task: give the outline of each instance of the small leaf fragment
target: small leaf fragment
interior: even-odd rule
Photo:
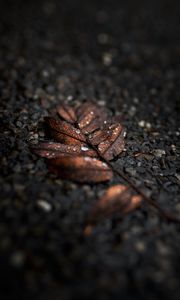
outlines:
[[[74,124],[77,120],[76,114],[74,109],[70,106],[66,104],[63,104],[57,107],[57,112],[62,119],[70,123]]]
[[[90,135],[89,140],[90,143],[95,146],[98,146],[98,150],[101,155],[107,160],[111,160],[121,153],[124,149],[125,142],[124,139],[126,132],[125,128],[123,128],[120,124],[116,123],[117,124],[112,124],[105,127],[101,129],[96,131]]]
[[[116,213],[126,214],[135,209],[141,204],[142,200],[142,196],[140,195],[134,195],[132,190],[130,187],[120,184],[118,184],[107,189],[103,196],[98,200],[96,204],[92,209],[88,218],[88,224],[91,224],[96,223],[100,221],[104,218],[108,216],[110,216]]]
[[[112,171],[107,164],[95,158],[93,158],[86,156],[73,156],[75,157],[69,156],[65,156],[63,157],[49,160],[49,169],[58,176],[63,179],[72,180],[78,182],[96,183],[99,182],[107,181],[111,179],[113,175]]]
[[[101,129],[97,130],[89,136],[89,140],[92,145],[96,146],[98,145],[109,138],[111,134],[110,130],[107,129],[109,128],[103,128],[105,129]]]
[[[98,106],[93,103],[89,102],[87,102],[83,104],[77,109],[78,123],[79,128],[81,129],[84,134],[89,134],[100,128],[100,127],[104,125],[104,121],[105,121],[107,117],[107,113],[106,109]]]
[[[107,130],[106,128],[104,133],[107,132],[107,138],[98,144],[98,149],[101,154],[103,157],[105,159],[109,161],[113,159],[121,153],[124,149],[125,143],[124,139],[126,132],[124,128],[119,124],[112,124]]]
[[[72,125],[65,121],[58,120],[52,117],[46,117],[45,119],[46,125],[47,123],[51,130],[51,136],[57,141],[70,145],[82,145],[82,143],[86,143],[86,139],[84,135],[84,134],[81,133],[79,129],[78,129]]]

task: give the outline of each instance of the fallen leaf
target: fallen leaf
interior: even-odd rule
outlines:
[[[142,196],[138,195],[134,195],[132,190],[129,186],[121,185],[123,184],[118,184],[107,189],[103,196],[100,198],[92,209],[88,218],[88,223],[91,224],[99,222],[102,219],[115,213],[126,214],[138,207],[141,204],[142,200]]]
[[[112,178],[113,173],[109,166],[104,161],[112,160],[115,157],[121,153],[124,148],[124,128],[118,123],[110,123],[114,118],[108,119],[107,116],[107,111],[105,107],[100,107],[94,103],[90,102],[86,102],[74,108],[66,104],[60,106],[56,109],[60,119],[52,117],[45,117],[45,123],[49,128],[51,136],[55,142],[50,142],[40,143],[35,146],[31,147],[32,151],[40,156],[49,159],[49,169],[54,172],[59,176],[65,179],[73,180],[81,182],[99,182],[108,180]],[[92,160],[92,157],[99,157],[99,159]]]
[[[109,126],[108,127],[101,130],[95,131],[95,133],[91,135],[90,139],[89,139],[92,144],[98,146],[98,150],[100,154],[101,154],[103,158],[109,161],[113,159],[121,153],[124,149],[125,144],[124,137],[125,139],[126,130],[121,125],[116,123]]]
[[[117,156],[124,149],[124,128],[118,123],[110,124],[110,121],[107,117],[107,111],[105,107],[100,107],[94,103],[90,102],[87,102],[74,108],[66,104],[61,105],[57,109],[60,119],[52,117],[45,117],[45,123],[50,130],[51,137],[56,141],[54,142],[50,142],[40,143],[35,146],[31,147],[32,151],[41,156],[49,159],[49,169],[62,178],[82,182],[100,182],[112,179],[113,173],[106,161],[110,160]],[[99,157],[99,159],[95,158],[92,157]]]
[[[80,130],[72,125],[65,121],[58,120],[52,117],[45,117],[45,123],[50,127],[51,131],[51,136],[57,141],[70,145],[81,145],[81,146],[86,144],[86,139],[84,135],[85,134],[82,134]]]
[[[140,190],[134,184],[122,171],[118,171],[109,161],[115,158],[124,150],[126,130],[121,124],[122,116],[112,116],[108,118],[107,109],[91,102],[87,102],[74,108],[66,104],[59,106],[55,112],[59,114],[59,119],[52,117],[45,117],[45,123],[49,126],[51,137],[54,137],[55,142],[40,143],[35,146],[31,146],[31,150],[37,154],[48,159],[49,170],[63,179],[71,180],[79,182],[96,183],[110,180],[115,173],[129,183],[131,187],[120,184],[109,188],[93,208],[89,215],[87,225],[84,232],[86,236],[91,233],[93,225],[105,217],[116,213],[125,214],[131,211],[139,206],[143,198],[151,205],[155,207],[169,221],[180,222],[170,214],[164,211],[156,202],[149,198]],[[139,192],[139,195],[135,195],[133,191]]]
[[[49,167],[50,171],[54,173],[60,177],[60,178],[65,179],[71,180],[79,182],[89,182],[96,183],[106,181],[111,179],[113,175],[112,171],[107,164],[98,159],[84,156],[65,156],[63,157],[49,160]]]
[[[66,104],[63,104],[57,107],[57,112],[62,119],[68,122],[73,124],[77,121],[77,117],[74,109],[70,106]]]

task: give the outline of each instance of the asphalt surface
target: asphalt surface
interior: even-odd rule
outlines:
[[[17,296],[21,299],[91,299],[154,299],[180,299],[179,277],[180,271],[180,225],[166,222],[155,209],[144,203],[142,207],[124,218],[120,218],[118,214],[100,223],[90,236],[85,236],[83,231],[88,212],[101,193],[111,184],[124,181],[120,178],[114,178],[112,182],[96,185],[80,185],[69,181],[64,182],[48,172],[45,162],[30,152],[28,146],[30,142],[44,139],[43,117],[58,104],[63,102],[80,103],[84,100],[91,99],[105,105],[115,114],[120,114],[128,132],[126,140],[126,151],[113,163],[118,167],[165,209],[169,210],[178,218],[180,213],[180,171],[179,156],[180,152],[179,91],[180,68],[179,61],[180,48],[179,29],[179,1],[77,1],[1,1],[0,18],[0,89],[1,121],[0,132],[1,169],[0,186],[0,277],[1,299],[12,298]]]

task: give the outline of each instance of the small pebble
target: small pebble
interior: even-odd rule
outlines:
[[[165,150],[161,149],[156,149],[154,150],[153,151],[153,152],[155,156],[160,158],[164,155],[166,154]]]
[[[171,149],[175,152],[176,151],[176,147],[173,143],[171,146]]]
[[[146,121],[142,120],[138,122],[139,127],[143,127],[141,128],[145,127],[145,122]]]
[[[44,211],[49,212],[52,210],[52,206],[47,202],[43,200],[39,200],[37,203],[38,206],[44,210]]]
[[[25,257],[23,252],[19,251],[16,252],[15,252],[11,255],[10,259],[10,263],[14,266],[17,267],[21,267],[24,263]]]
[[[136,111],[137,110],[135,106],[130,106],[129,113],[130,116],[133,117],[135,115]]]
[[[180,182],[180,174],[176,173],[175,176]]]
[[[137,243],[136,241],[135,247],[137,251],[141,253],[145,251],[146,247],[145,248],[145,243],[142,241],[138,241]]]
[[[106,104],[106,102],[102,100],[99,100],[98,103],[98,105],[103,106],[107,105]]]
[[[43,77],[47,78],[48,76],[49,78],[49,72],[47,70],[43,70],[42,73]]]
[[[130,167],[128,167],[127,169],[126,167],[126,172],[132,176],[136,176],[136,172],[137,173],[135,169]]]
[[[100,44],[104,44],[103,45],[108,43],[109,41],[109,37],[106,33],[102,33],[98,35],[98,41]]]
[[[109,66],[112,64],[112,54],[110,53],[104,53],[102,57],[102,58],[104,65]]]
[[[144,128],[151,129],[151,127],[152,127],[150,122],[146,122],[145,120],[142,120],[138,122],[139,127]]]
[[[73,96],[72,95],[68,95],[67,100],[68,101],[72,101],[73,100]]]
[[[133,100],[135,104],[138,104],[139,103],[139,99],[135,97]]]

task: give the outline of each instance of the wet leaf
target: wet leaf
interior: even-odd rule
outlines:
[[[83,104],[77,109],[78,122],[78,126],[84,134],[89,134],[100,128],[104,125],[104,122],[106,122],[107,116],[107,110],[104,108],[98,106],[93,103],[89,102],[87,102]]]
[[[74,180],[82,182],[99,182],[108,180],[112,177],[113,173],[109,166],[104,162],[112,159],[118,155],[124,148],[124,130],[119,123],[111,124],[113,118],[108,119],[107,111],[106,108],[99,106],[91,102],[86,102],[74,108],[66,104],[61,105],[57,108],[57,112],[60,118],[59,119],[52,117],[45,117],[45,123],[48,127],[51,135],[55,142],[40,143],[31,149],[37,154],[48,159],[50,168],[53,171],[59,176],[65,179]],[[99,159],[92,160],[92,157],[99,157]]]
[[[31,146],[31,150],[38,155],[49,159],[54,158],[58,158],[63,156],[72,155],[70,156],[79,155],[94,157],[97,157],[97,153],[93,150],[88,148],[88,147],[76,145],[67,145],[59,143],[51,142],[43,142],[36,145]]]
[[[96,145],[98,146],[98,150],[103,157],[104,158],[109,161],[113,159],[118,155],[124,150],[124,146],[125,144],[124,139],[126,132],[126,131],[121,125],[116,123],[109,126],[108,127],[101,130],[96,131],[90,138],[90,143],[91,141],[92,145]]]
[[[132,190],[129,186],[121,185],[123,184],[118,184],[107,189],[103,196],[99,199],[94,207],[93,207],[91,212],[88,218],[88,223],[95,223],[99,221],[108,216],[110,216],[115,213],[119,213],[123,215],[126,214],[135,209],[141,204],[142,200],[142,196],[138,195],[134,195]]]
[[[126,214],[139,206],[143,198],[151,205],[157,209],[166,220],[180,223],[180,221],[163,210],[155,201],[148,197],[124,174],[122,170],[117,170],[109,161],[118,156],[124,149],[126,130],[121,124],[122,116],[113,116],[108,119],[107,109],[89,101],[74,108],[66,104],[60,105],[54,113],[59,115],[59,119],[51,117],[46,117],[45,121],[55,142],[38,143],[38,145],[31,147],[32,151],[37,154],[48,159],[49,170],[63,179],[71,180],[79,182],[96,183],[110,180],[114,173],[124,179],[131,187],[120,184],[109,188],[93,208],[89,215],[87,225],[84,232],[86,235],[90,234],[95,223],[106,217],[117,213]],[[140,195],[135,195],[132,191],[137,191]]]
[[[47,123],[51,130],[51,136],[57,141],[70,145],[82,145],[86,144],[86,139],[84,135],[84,134],[81,133],[79,129],[78,129],[72,125],[65,121],[58,120],[52,117],[46,117],[45,119],[46,125]]]
[[[49,160],[49,170],[59,176],[60,178],[65,179],[72,180],[78,182],[89,182],[96,183],[106,181],[111,179],[113,175],[112,171],[107,164],[95,158],[93,158],[86,156],[73,156],[75,157],[69,156],[65,156],[63,157]]]
[[[70,106],[66,104],[63,104],[57,107],[57,112],[62,119],[70,123],[74,124],[77,120],[76,114],[74,109]]]

